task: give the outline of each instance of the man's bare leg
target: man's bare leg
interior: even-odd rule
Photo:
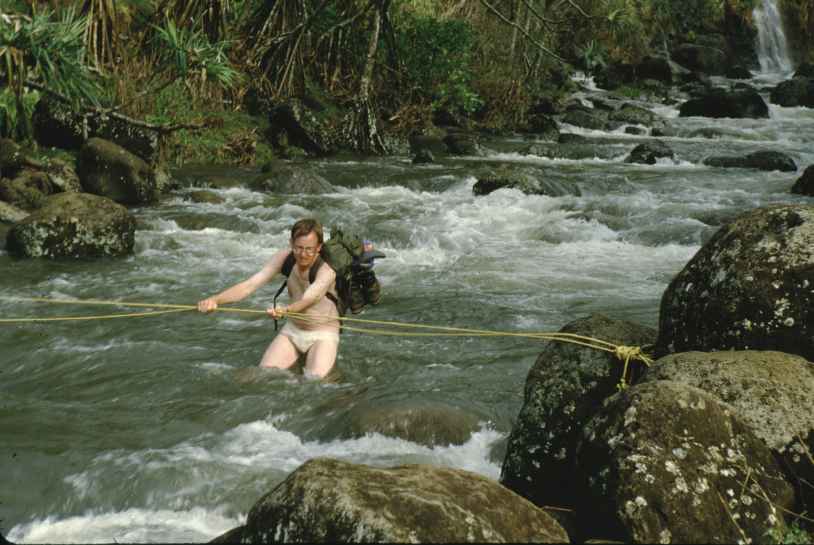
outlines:
[[[306,377],[323,378],[333,369],[337,355],[338,349],[338,343],[333,341],[326,340],[322,340],[314,343],[307,354],[304,373]]]
[[[297,350],[291,341],[286,335],[278,334],[265,351],[260,363],[260,367],[284,369],[290,369],[297,361],[299,354]]]

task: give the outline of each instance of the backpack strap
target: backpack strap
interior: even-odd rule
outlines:
[[[276,299],[280,296],[287,285],[287,279],[290,275],[296,262],[292,251],[290,252],[284,261],[281,272],[286,278],[277,291],[273,299],[273,306],[276,307]],[[320,268],[325,262],[320,254],[318,255],[314,263],[309,270],[309,283],[313,284],[316,278],[317,273]],[[327,291],[326,297],[333,302],[339,312],[340,316],[344,315],[342,306],[336,297],[331,293]],[[275,332],[279,326],[275,318],[274,323]],[[342,330],[340,323],[340,333]]]

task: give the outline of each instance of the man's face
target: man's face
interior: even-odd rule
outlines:
[[[322,246],[318,242],[317,233],[311,232],[307,235],[300,236],[292,240],[291,245],[294,256],[297,263],[300,267],[305,268],[313,264],[317,257]]]

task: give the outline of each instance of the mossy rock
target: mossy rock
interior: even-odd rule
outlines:
[[[550,515],[494,481],[468,471],[424,465],[408,465],[387,469],[370,467],[327,458],[316,458],[305,463],[251,508],[240,536],[242,543],[413,542],[426,543],[471,542],[522,542],[563,543],[569,541],[568,535]]]
[[[106,198],[84,193],[61,193],[49,197],[43,207],[16,224],[7,235],[7,248],[10,253],[23,257],[88,257],[119,256],[133,254],[136,221],[126,208]]]

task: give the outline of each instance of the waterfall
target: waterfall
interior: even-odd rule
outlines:
[[[762,0],[762,6],[754,8],[753,15],[758,32],[758,55],[761,73],[788,73],[793,71],[793,66],[790,59],[783,29],[781,16],[775,0]]]

